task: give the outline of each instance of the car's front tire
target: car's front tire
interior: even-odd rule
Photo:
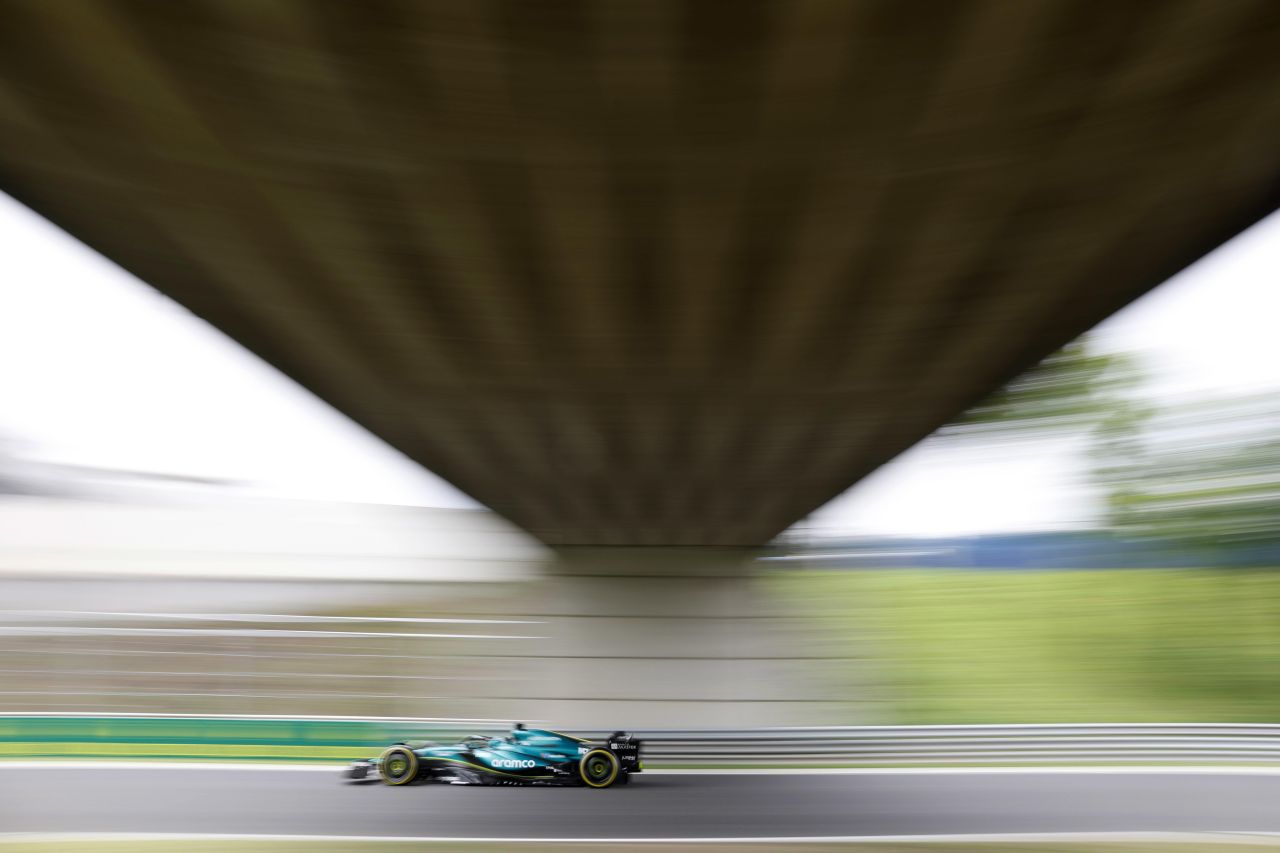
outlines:
[[[603,749],[594,749],[583,755],[579,763],[579,776],[586,786],[596,788],[606,788],[616,783],[621,774],[620,761],[611,751]]]
[[[379,765],[379,773],[386,784],[396,786],[410,784],[417,778],[419,766],[418,756],[410,748],[403,746],[393,746],[386,750],[382,755]]]

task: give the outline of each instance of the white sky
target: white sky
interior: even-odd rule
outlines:
[[[1148,375],[1147,392],[1166,400],[1280,389],[1280,216],[1274,214],[1098,326],[1092,336],[1102,349],[1135,353]],[[899,457],[804,521],[804,527],[831,534],[846,532],[926,536],[1001,530],[1032,530],[1076,526],[1093,518],[1095,496],[1083,480],[1079,443],[1062,442],[1055,444],[1016,444],[975,450],[972,445],[920,446]]]
[[[0,196],[0,433],[27,442],[33,455],[47,460],[126,469],[217,477],[245,482],[256,494],[431,506],[475,506],[473,502],[321,402],[216,330],[5,196]],[[1140,352],[1161,394],[1193,395],[1280,387],[1280,217],[1272,217],[1104,324],[1098,337],[1108,348]],[[905,455],[805,522],[822,530],[923,535],[977,531],[1041,529],[1077,523],[1091,512],[1091,496],[1073,474],[1079,467],[1069,443],[1053,447],[917,449]]]
[[[473,501],[380,441],[212,327],[8,197],[0,194],[0,433],[32,445],[32,455],[46,460],[142,471],[205,476],[244,481],[261,495],[435,506],[477,506]]]

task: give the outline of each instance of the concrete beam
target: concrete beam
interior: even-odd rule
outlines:
[[[765,592],[755,569],[753,548],[593,548],[559,548],[539,586],[539,618],[546,618],[548,639],[539,645],[541,657],[531,669],[538,695],[530,697],[530,715],[572,728],[800,725],[850,721],[850,697],[835,695],[821,671],[832,663],[817,659],[797,616]]]
[[[997,387],[1280,204],[1280,4],[1266,0],[957,2],[920,5],[892,0],[769,0],[723,4],[675,0],[563,3],[51,2],[0,0],[0,187],[226,332],[399,449],[546,542],[559,545],[760,545]]]

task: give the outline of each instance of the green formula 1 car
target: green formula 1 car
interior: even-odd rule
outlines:
[[[348,779],[370,781],[379,777],[388,785],[403,785],[424,782],[470,785],[567,785],[603,788],[627,783],[631,775],[642,771],[641,742],[632,735],[619,731],[602,740],[591,740],[542,729],[528,729],[517,723],[507,737],[472,735],[456,745],[439,745],[428,742],[405,742],[392,745],[378,757],[354,763],[346,773]]]

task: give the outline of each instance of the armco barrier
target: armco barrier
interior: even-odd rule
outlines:
[[[786,728],[737,731],[682,730],[640,731],[649,766],[927,766],[997,764],[1126,763],[1280,763],[1280,724],[1078,724],[1074,725],[993,725],[806,728]],[[0,716],[0,758],[117,758],[339,761],[365,756],[394,741],[405,739],[452,740],[469,733],[498,734],[507,726],[496,720],[473,720],[235,717],[25,714]],[[587,736],[601,737],[603,732],[582,732]]]
[[[394,741],[407,738],[446,739],[472,731],[495,732],[502,726],[495,721],[457,722],[453,721],[335,718],[282,718],[266,716],[220,716],[118,715],[0,714],[0,758],[124,758],[282,760],[344,760],[365,756]]]

